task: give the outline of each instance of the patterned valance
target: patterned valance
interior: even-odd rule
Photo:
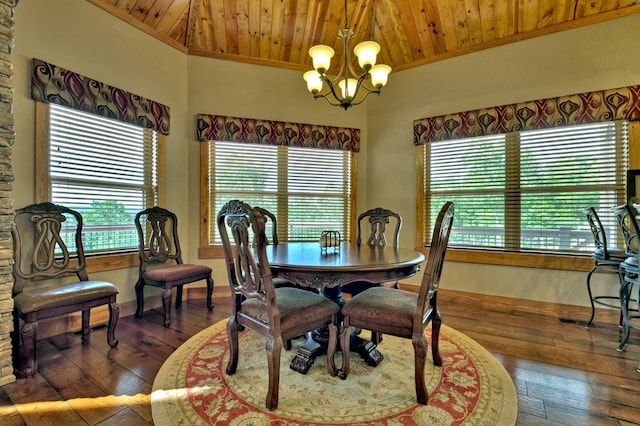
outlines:
[[[622,88],[585,93],[482,109],[421,119],[414,121],[414,144],[418,145],[439,140],[456,139],[497,134],[502,134],[519,131],[616,120],[640,121],[640,85]]]
[[[37,101],[52,103],[143,127],[168,135],[170,119],[169,107],[153,101],[62,68],[34,58],[33,60],[31,98]]]
[[[199,141],[222,141],[274,145],[347,150],[345,151],[358,152],[360,148],[360,129],[297,123],[293,123],[255,119],[201,114],[197,114],[197,137]]]

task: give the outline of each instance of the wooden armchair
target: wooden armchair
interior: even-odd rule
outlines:
[[[438,348],[440,327],[442,320],[437,305],[437,294],[443,265],[454,215],[454,204],[448,201],[442,208],[436,220],[426,266],[419,293],[385,287],[375,287],[365,290],[348,301],[342,308],[343,326],[340,337],[343,364],[339,375],[343,380],[348,377],[350,365],[349,355],[350,349],[350,327],[357,327],[412,340],[415,361],[414,365],[415,387],[417,402],[426,406],[428,398],[424,374],[427,350],[425,330],[430,321],[432,325],[431,341],[433,361],[436,366],[442,366],[442,360]]]
[[[336,303],[316,293],[292,287],[275,287],[272,279],[270,266],[266,251],[266,242],[264,218],[257,210],[238,200],[233,200],[223,206],[217,216],[217,223],[224,250],[229,282],[234,300],[232,304],[232,311],[227,326],[230,351],[226,372],[229,376],[235,373],[238,365],[239,351],[238,328],[246,328],[261,335],[266,339],[267,361],[269,380],[265,406],[272,411],[278,407],[280,361],[284,342],[318,328],[328,325],[329,331],[329,339],[327,353],[327,370],[334,377],[337,373],[333,361],[337,343],[337,318],[340,308]],[[255,238],[255,244],[252,243],[251,230]],[[249,351],[256,348],[244,348]],[[253,254],[257,253],[257,261]]]
[[[164,326],[168,328],[171,322],[170,313],[173,287],[177,288],[175,305],[176,309],[180,309],[182,302],[183,285],[205,280],[207,288],[207,309],[213,310],[212,298],[214,283],[212,277],[212,270],[209,266],[197,264],[187,264],[183,263],[178,235],[178,220],[176,215],[167,209],[156,206],[139,212],[135,215],[135,223],[139,239],[138,249],[140,262],[139,273],[139,278],[135,286],[137,303],[136,318],[142,317],[144,306],[144,299],[143,290],[145,285],[162,288],[162,300],[164,315]]]
[[[28,206],[16,211],[12,233],[14,248],[14,260],[13,271],[15,282],[13,290],[14,312],[14,331],[13,336],[14,364],[19,375],[30,377],[37,372],[36,331],[38,321],[82,311],[81,323],[83,340],[87,339],[90,333],[90,309],[99,306],[108,304],[109,314],[107,337],[108,343],[111,347],[116,347],[118,343],[115,337],[115,330],[119,315],[119,308],[116,298],[119,289],[113,284],[108,282],[88,279],[82,240],[83,217],[77,212],[66,207],[50,203],[42,203]],[[20,366],[19,357],[20,340],[26,356],[26,366]]]

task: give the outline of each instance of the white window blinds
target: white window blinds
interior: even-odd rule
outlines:
[[[347,239],[349,234],[351,207],[351,155],[348,151],[209,141],[209,148],[210,216],[209,223],[215,225],[217,212],[229,200],[240,199],[253,206],[262,207],[272,212],[277,217],[279,241],[316,241],[323,230],[339,231],[343,239]],[[209,226],[209,244],[221,243],[215,226]],[[267,229],[268,236],[272,230]]]
[[[438,210],[445,201],[450,200],[456,203],[456,218],[450,241],[450,246],[493,248],[520,251],[555,252],[588,252],[594,248],[588,244],[592,238],[582,210],[594,205],[606,227],[615,230],[615,222],[610,210],[611,206],[624,203],[626,198],[627,142],[627,126],[625,122],[609,122],[466,139],[429,143],[424,150],[424,177],[425,198],[429,206],[426,211],[424,235],[426,241]]]
[[[132,250],[137,248],[137,236],[133,220],[136,213],[148,206],[157,204],[157,135],[154,131],[51,104],[50,109],[50,137],[49,164],[51,201],[76,210],[82,214],[84,223],[83,234],[85,250],[89,253]]]

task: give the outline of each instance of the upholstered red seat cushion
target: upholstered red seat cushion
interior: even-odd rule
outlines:
[[[14,306],[23,314],[78,304],[101,298],[119,294],[118,288],[113,284],[108,282],[96,280],[89,280],[61,286],[49,288],[37,288],[17,294],[14,298]]]

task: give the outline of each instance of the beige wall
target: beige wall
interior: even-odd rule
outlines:
[[[369,173],[366,183],[368,201],[371,205],[384,203],[388,206],[397,206],[406,220],[401,244],[411,246],[415,241],[415,149],[412,145],[412,121],[419,118],[557,96],[640,84],[640,16],[636,15],[495,48],[432,64],[392,75],[383,97],[386,102],[369,103],[368,120],[368,170],[392,169],[394,173],[382,174]],[[589,304],[585,286],[586,273],[469,264],[448,262],[443,270],[442,287],[481,293],[572,304]],[[617,290],[617,279],[611,275],[598,274],[594,279],[610,287],[613,295]]]
[[[188,155],[187,147],[193,133],[187,118],[187,56],[169,47],[85,1],[71,0],[27,0],[19,3],[15,10],[16,43],[13,55],[16,90],[15,96],[16,140],[13,150],[13,163],[15,171],[14,194],[14,205],[18,208],[34,202],[34,140],[35,106],[30,97],[30,80],[31,60],[35,57],[170,106],[171,112],[171,134],[166,138],[167,164],[167,208],[174,210],[181,217],[187,217],[190,197],[198,197],[197,191],[191,195],[190,187],[184,184],[188,179],[187,159]],[[91,274],[92,278],[111,280],[120,288],[120,302],[136,299],[133,287],[137,279],[137,267],[124,270]],[[186,244],[187,258],[195,253],[195,249]],[[188,222],[181,223],[181,233],[188,233]]]
[[[415,243],[415,149],[412,144],[412,120],[426,116],[534,99],[640,83],[640,54],[636,41],[640,39],[640,16],[625,18],[488,50],[398,73],[392,73],[389,84],[382,95],[346,112],[318,100],[314,102],[307,93],[301,72],[187,56],[148,36],[87,2],[75,0],[22,0],[16,9],[16,47],[14,53],[16,92],[15,110],[17,135],[13,153],[15,206],[20,207],[34,201],[33,181],[34,147],[34,105],[30,98],[30,59],[36,57],[169,105],[171,109],[171,134],[167,139],[167,206],[183,218],[181,226],[187,261],[197,261],[199,238],[199,146],[195,138],[195,113],[208,113],[362,128],[362,150],[359,158],[358,211],[380,205],[398,210],[405,220],[401,243],[405,247]],[[585,304],[584,273],[489,266],[447,262],[442,285],[448,288],[566,303]],[[121,289],[121,302],[134,300],[135,269],[92,275],[115,282]],[[220,261],[205,261],[215,267],[214,278],[218,284],[226,285],[226,274]],[[606,280],[613,288],[616,281]]]
[[[306,85],[299,72],[200,57],[190,57],[188,61],[188,95],[189,103],[188,120],[193,129],[189,136],[189,176],[188,187],[195,191],[199,184],[199,143],[195,138],[195,115],[200,113],[225,115],[303,123],[320,124],[360,128],[363,148],[366,144],[366,109],[354,110],[347,114],[342,110],[328,106],[324,100],[313,101],[306,89]],[[199,246],[199,200],[198,193],[192,191],[189,202],[189,242],[192,249]],[[208,261],[214,268],[214,281],[227,286],[226,268],[221,260]],[[359,181],[363,186],[366,169],[363,164]],[[364,192],[359,197],[358,202],[364,204]]]

